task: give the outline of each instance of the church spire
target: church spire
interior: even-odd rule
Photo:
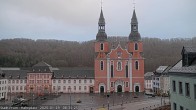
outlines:
[[[141,39],[141,37],[138,31],[138,23],[136,14],[135,9],[134,9],[131,21],[131,32],[129,36],[129,40],[132,41],[140,41]]]
[[[107,39],[107,34],[105,32],[105,20],[103,14],[102,8],[101,7],[100,19],[99,17],[98,26],[98,32],[96,38],[96,40],[103,41]]]

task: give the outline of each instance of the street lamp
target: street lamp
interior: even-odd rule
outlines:
[[[71,87],[69,87],[68,90],[70,94],[70,110],[71,110]]]
[[[114,95],[115,92],[113,88],[113,94],[112,92],[113,96],[112,94],[113,102],[113,107],[114,105],[114,97],[115,93]]]

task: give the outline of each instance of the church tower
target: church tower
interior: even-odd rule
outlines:
[[[131,21],[131,32],[129,36],[128,47],[128,52],[131,54],[132,58],[132,78],[133,88],[133,92],[137,92],[140,91],[138,92],[144,91],[144,66],[143,49],[143,42],[142,44],[140,33],[138,31],[138,23],[136,14],[135,9],[134,9]]]
[[[98,23],[98,32],[96,36],[95,47],[95,62],[94,67],[95,65],[95,87],[94,89],[95,93],[101,92],[104,93],[102,92],[107,92],[106,88],[107,84],[106,86],[107,76],[107,60],[106,55],[109,51],[109,47],[108,47],[109,45],[107,39],[107,35],[105,31],[105,20],[104,18],[102,8],[101,10],[100,17]]]

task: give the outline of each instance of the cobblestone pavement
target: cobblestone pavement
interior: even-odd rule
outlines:
[[[108,104],[110,109],[111,110],[135,110],[144,109],[149,110],[146,108],[152,107],[150,108],[156,107],[161,105],[161,101],[160,97],[157,97],[149,98],[141,93],[140,94],[126,93],[116,94],[118,93],[111,94],[110,93],[108,98],[107,95],[108,94],[77,94],[71,93],[73,94],[51,94],[47,96],[45,96],[46,98],[47,99],[43,100],[42,101],[40,97],[34,97],[34,98],[31,96],[25,97],[29,100],[28,103],[29,106],[37,106],[37,107],[41,106],[45,106],[49,105],[54,106],[59,105],[64,106],[69,106],[77,105],[78,109],[79,110],[97,110],[102,108],[104,110],[108,109]],[[0,105],[6,105],[11,106],[11,101],[6,101],[8,102],[0,102]],[[81,103],[77,103],[80,99]],[[168,98],[166,98],[167,103],[168,102]]]

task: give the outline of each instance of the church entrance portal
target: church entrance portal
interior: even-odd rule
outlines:
[[[135,92],[139,92],[139,86],[135,86]]]
[[[100,93],[104,93],[104,86],[100,86]]]
[[[120,85],[117,86],[117,90],[118,94],[120,92],[122,92],[122,86]]]

